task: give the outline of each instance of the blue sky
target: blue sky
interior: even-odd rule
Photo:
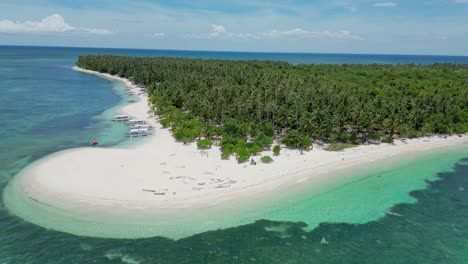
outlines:
[[[166,1],[138,0],[2,0],[0,4],[0,45],[34,45],[169,49],[285,52],[410,54],[468,55],[468,0],[396,0],[392,1],[364,0],[296,0],[274,1],[247,0],[227,1],[205,0],[196,1],[180,0]]]

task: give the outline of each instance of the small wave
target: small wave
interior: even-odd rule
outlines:
[[[403,215],[395,212],[389,211],[387,213],[388,215],[397,216],[401,216]]]

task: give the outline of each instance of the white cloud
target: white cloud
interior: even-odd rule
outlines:
[[[398,4],[394,2],[383,2],[379,3],[376,3],[372,6],[376,7],[389,8],[398,6]],[[462,0],[460,1],[464,1],[466,0]],[[459,1],[461,0],[456,0]]]
[[[157,32],[155,33],[149,33],[144,35],[145,37],[154,38],[160,39],[165,38],[166,34],[163,32]]]
[[[51,33],[84,33],[102,35],[111,34],[110,30],[103,29],[85,28],[75,27],[65,22],[64,18],[58,14],[54,14],[37,21],[25,21],[23,22],[7,20],[0,20],[0,33],[20,33],[24,34]]]
[[[224,26],[223,25],[219,25],[213,24],[211,25],[212,29],[212,33],[211,31],[210,36],[214,37],[218,37],[227,34],[227,32]]]
[[[299,28],[296,28],[291,30],[283,31],[272,30],[272,31],[266,33],[262,33],[262,36],[272,38],[295,39],[293,40],[302,39],[337,39],[356,40],[360,40],[364,39],[361,36],[354,34],[347,30],[333,31],[310,31]]]
[[[206,34],[193,34],[185,35],[185,38],[192,39],[239,39],[250,40],[273,39],[289,39],[293,40],[316,39],[334,39],[357,40],[362,40],[362,37],[347,30],[333,31],[310,31],[299,28],[288,30],[283,31],[273,30],[267,32],[251,33],[234,33],[229,31],[222,25],[211,24],[212,29],[210,33]]]
[[[226,28],[222,25],[212,24],[211,27],[211,32],[208,34],[209,38],[229,38],[248,39],[259,39],[257,38],[259,37],[254,34],[248,33],[235,33],[227,31]]]

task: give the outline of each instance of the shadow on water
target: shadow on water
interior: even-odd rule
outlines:
[[[396,205],[381,219],[363,224],[323,223],[310,232],[305,231],[306,224],[294,222],[276,222],[260,220],[252,224],[221,230],[207,232],[176,241],[160,237],[130,240],[102,239],[76,236],[45,229],[25,222],[15,217],[9,216],[4,207],[0,206],[0,263],[7,263],[452,263],[466,263],[468,256],[466,249],[468,241],[468,158],[455,163],[453,172],[439,173],[439,180],[428,182],[428,189],[410,192],[418,203]]]

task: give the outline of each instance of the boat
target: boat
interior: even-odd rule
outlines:
[[[146,124],[138,124],[136,125],[135,125],[131,128],[134,129],[146,129],[151,130],[155,129],[150,125]]]
[[[111,120],[119,122],[124,122],[129,120],[129,116],[127,115],[117,115]]]
[[[97,139],[93,139],[91,142],[92,145],[98,145],[99,143]]]
[[[128,124],[131,125],[142,125],[146,124],[146,121],[145,120],[135,119],[130,119],[129,121],[128,119]]]
[[[152,130],[151,132],[150,130],[145,128],[140,128],[142,129],[131,129],[128,133],[131,138],[136,137],[148,136],[152,134]]]

